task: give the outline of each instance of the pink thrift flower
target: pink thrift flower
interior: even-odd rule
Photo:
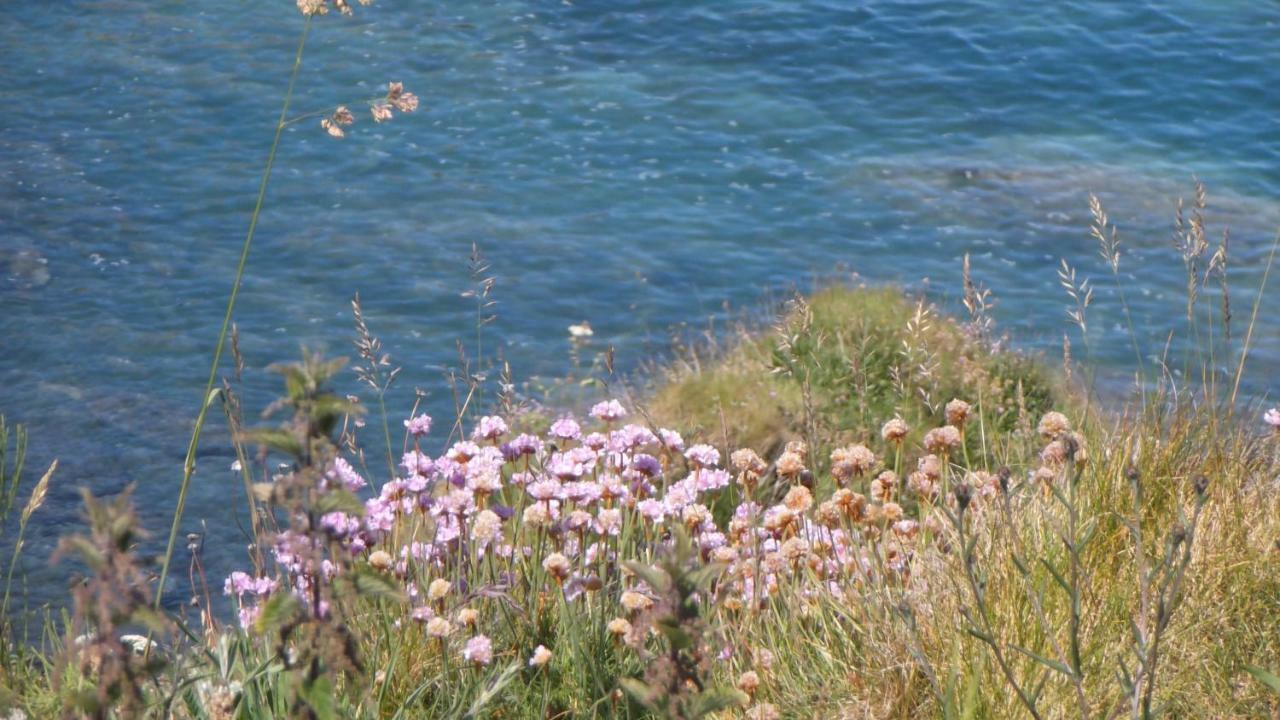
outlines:
[[[418,438],[423,437],[429,433],[432,425],[432,418],[426,414],[420,414],[404,421],[404,425],[410,434]]]
[[[488,665],[492,660],[492,645],[490,639],[484,635],[478,635],[468,640],[463,650],[463,656],[465,660],[480,665]]]
[[[566,416],[559,419],[553,423],[550,429],[550,435],[561,440],[575,440],[581,436],[581,427],[571,416]]]
[[[715,467],[720,462],[720,454],[718,450],[710,445],[702,444],[691,446],[685,453],[685,457],[692,462],[702,467]]]
[[[608,401],[598,403],[591,408],[590,414],[600,420],[606,422],[612,422],[620,419],[626,416],[626,411],[618,400],[613,399]]]
[[[1280,408],[1273,408],[1265,411],[1263,418],[1265,423],[1269,425],[1280,433]]]

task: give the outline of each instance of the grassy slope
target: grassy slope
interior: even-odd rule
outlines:
[[[865,443],[888,463],[894,453],[879,437],[880,424],[897,414],[914,428],[899,469],[911,470],[923,430],[943,424],[941,405],[955,396],[970,401],[981,414],[966,436],[972,470],[1008,464],[1019,478],[1035,467],[1042,441],[1029,430],[1050,406],[1069,412],[1091,454],[1079,487],[1084,516],[1095,518],[1099,529],[1084,554],[1089,573],[1083,597],[1085,684],[1096,712],[1118,698],[1116,672],[1128,653],[1129,623],[1138,602],[1133,543],[1125,523],[1133,514],[1126,448],[1141,448],[1137,465],[1146,489],[1142,513],[1147,555],[1158,553],[1180,511],[1190,512],[1190,477],[1201,472],[1210,478],[1209,500],[1199,533],[1185,603],[1176,613],[1160,668],[1158,697],[1172,717],[1264,717],[1274,711],[1274,701],[1243,672],[1246,664],[1280,667],[1280,574],[1275,568],[1280,527],[1275,441],[1233,422],[1228,411],[1153,403],[1119,415],[1090,413],[1081,397],[1040,363],[975,342],[952,320],[920,315],[920,306],[893,289],[859,290],[832,288],[818,293],[788,314],[771,333],[742,336],[734,345],[675,363],[653,395],[650,410],[656,422],[719,441],[724,450],[750,446],[771,459],[789,439],[806,439],[821,463],[833,447],[852,441]],[[897,624],[833,602],[802,612],[775,610],[759,620],[739,622],[740,636],[779,655],[769,696],[788,716],[915,717],[939,713],[933,694],[913,661],[911,636]],[[982,643],[965,633],[960,608],[968,602],[955,555],[924,553],[930,588],[912,599],[921,650],[938,670],[940,683],[970,700],[977,717],[1024,717]],[[1007,631],[1005,639],[1050,653],[1021,582],[1000,540],[987,538],[978,552],[987,559],[994,625]],[[1023,537],[1032,555],[1065,562],[1053,529],[1063,520],[1049,501],[1032,493],[1022,511]],[[1037,572],[1031,585],[1043,592],[1053,634],[1065,643],[1067,604],[1045,572]],[[1047,717],[1078,717],[1070,685],[1055,675],[1043,689]],[[1025,658],[1013,660],[1018,673],[1033,674],[1039,667]]]

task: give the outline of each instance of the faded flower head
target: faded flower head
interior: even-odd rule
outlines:
[[[833,477],[842,483],[846,483],[854,477],[863,475],[875,466],[876,458],[873,452],[862,444],[835,449],[831,455]]]
[[[806,470],[804,460],[801,454],[788,450],[783,453],[779,458],[776,465],[776,470],[779,476],[790,478],[796,477]]]
[[[557,552],[549,555],[544,559],[542,565],[544,570],[559,582],[563,582],[571,573],[571,564],[567,557],[561,553]]]
[[[947,423],[958,427],[963,427],[971,412],[971,407],[969,403],[959,399],[953,399],[945,405],[945,415]]]
[[[441,578],[435,578],[428,586],[427,594],[429,599],[436,601],[444,599],[450,592],[451,586],[448,580]]]
[[[1264,422],[1269,425],[1278,432],[1280,432],[1280,408],[1271,408],[1264,413],[1263,418]]]
[[[946,454],[961,446],[962,439],[960,431],[954,425],[947,425],[942,427],[933,429],[927,432],[923,440],[924,446],[931,453]]]
[[[881,433],[884,440],[891,443],[901,443],[909,432],[910,429],[906,422],[899,418],[894,418],[885,423],[882,428]]]
[[[1043,416],[1038,425],[1038,432],[1047,439],[1054,439],[1071,430],[1071,426],[1069,420],[1062,413],[1055,411],[1050,411]]]
[[[528,662],[529,667],[542,667],[549,663],[553,656],[552,652],[543,645],[538,645],[535,649]]]

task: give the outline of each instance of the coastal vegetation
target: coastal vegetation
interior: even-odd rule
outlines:
[[[1021,353],[993,320],[996,298],[963,260],[953,298],[848,282],[789,297],[765,323],[749,323],[679,349],[648,372],[622,377],[609,350],[591,368],[587,403],[531,396],[503,369],[454,373],[452,416],[388,415],[398,370],[354,299],[354,359],[303,350],[300,360],[275,364],[281,395],[267,407],[245,407],[233,310],[284,128],[306,118],[336,140],[356,121],[348,107],[290,117],[289,105],[308,30],[326,11],[352,12],[343,0],[299,0],[306,23],[188,449],[164,554],[152,559],[139,550],[153,528],[142,528],[129,491],[105,498],[84,490],[84,528],[66,535],[52,559],[77,571],[64,608],[45,610],[35,639],[11,597],[23,534],[59,477],[56,462],[35,479],[23,463],[26,433],[0,421],[0,522],[17,522],[17,542],[7,563],[0,640],[0,712],[2,717],[359,718],[1044,718],[1269,717],[1280,707],[1280,573],[1280,415],[1241,391],[1276,246],[1243,321],[1233,314],[1227,241],[1210,242],[1202,186],[1174,218],[1176,248],[1188,272],[1177,353],[1145,351],[1130,321],[1135,367],[1127,378],[1103,377],[1089,361],[1094,294],[1086,271],[1063,264],[1055,280],[1067,311],[1062,358]],[[202,428],[214,418],[227,424],[248,541],[242,568],[223,578],[205,574],[199,534],[184,535],[183,503],[195,475]],[[481,361],[498,286],[477,248],[472,256],[474,335],[458,341],[463,357]],[[1125,318],[1122,240],[1095,197],[1090,231]],[[418,99],[395,81],[367,104],[375,123],[417,109]],[[344,374],[359,379],[360,394],[335,390]],[[168,579],[182,602],[165,604]]]

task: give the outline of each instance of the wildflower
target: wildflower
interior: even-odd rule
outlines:
[[[916,520],[906,519],[893,523],[892,528],[895,535],[908,540],[915,538],[919,532],[920,526]]]
[[[903,510],[901,506],[893,502],[883,503],[880,509],[881,513],[881,518],[887,523],[895,523],[903,517]]]
[[[699,467],[708,468],[716,467],[720,460],[720,454],[718,450],[710,445],[702,444],[691,446],[685,453],[685,457]]]
[[[452,631],[452,625],[447,619],[437,616],[428,621],[426,627],[427,634],[431,637],[442,639],[448,636]]]
[[[653,606],[653,600],[649,597],[641,593],[629,590],[622,593],[620,598],[620,602],[624,608],[630,612],[634,612],[642,610],[647,610]]]
[[[299,10],[303,15],[308,16],[322,15],[328,12],[326,0],[297,0],[297,6]]]
[[[774,661],[774,655],[768,648],[760,648],[755,651],[754,655],[758,666],[767,673],[772,669]]]
[[[448,580],[441,578],[436,578],[428,585],[427,594],[429,599],[433,601],[439,601],[445,598],[449,593],[451,589],[451,585]]]
[[[736,684],[739,689],[745,692],[749,695],[754,695],[760,684],[760,679],[758,674],[754,671],[746,671],[739,676]]]
[[[873,499],[882,503],[892,500],[896,494],[899,483],[899,478],[892,470],[884,470],[870,485],[869,491]]]
[[[400,464],[402,469],[409,475],[418,475],[425,476],[430,474],[435,468],[434,462],[426,455],[416,450],[410,450],[403,455]]]
[[[535,649],[528,662],[529,667],[542,667],[548,664],[553,656],[552,652],[542,645],[538,645]]]
[[[971,407],[969,403],[959,399],[953,399],[945,405],[945,416],[948,424],[958,427],[963,427],[971,411]]]
[[[748,720],[780,720],[781,715],[775,706],[770,703],[759,703],[751,707],[746,711],[745,716]]]
[[[643,517],[651,522],[656,523],[662,522],[665,517],[666,511],[666,507],[662,502],[651,498],[647,498],[636,503],[636,509]]]
[[[794,478],[806,470],[802,455],[787,449],[779,458],[776,465],[777,474],[786,478]]]
[[[480,666],[488,665],[492,660],[492,646],[491,641],[486,635],[478,635],[468,640],[462,652],[463,658],[468,661]]]
[[[354,117],[348,108],[344,106],[338,106],[333,113],[321,121],[322,126],[332,137],[339,138],[344,137],[345,134],[341,127],[352,125],[354,122]]]
[[[809,489],[800,484],[792,487],[785,496],[783,502],[788,508],[797,513],[802,513],[808,510],[812,506],[813,500],[812,494]]]
[[[1054,439],[1071,430],[1070,422],[1061,412],[1050,411],[1043,416],[1038,425],[1038,432],[1047,439]]]
[[[577,440],[581,435],[581,427],[571,416],[564,416],[554,422],[549,429],[549,434],[553,437],[563,440]]]
[[[907,485],[909,490],[918,498],[931,501],[935,498],[937,491],[937,485],[925,472],[917,471],[910,474]]]
[[[549,555],[544,559],[542,565],[543,569],[555,579],[558,584],[568,577],[571,571],[571,564],[567,557],[560,553],[556,552]]]
[[[679,433],[665,428],[659,428],[658,433],[659,439],[664,447],[675,452],[680,452],[684,450],[684,441]]]
[[[730,457],[731,467],[740,474],[754,479],[763,475],[767,470],[767,465],[754,450],[747,448],[734,451]]]
[[[881,433],[883,439],[887,442],[898,444],[902,442],[908,433],[910,429],[906,422],[899,418],[893,418],[887,422],[882,426]]]
[[[606,508],[600,510],[597,515],[597,522],[600,534],[617,535],[622,525],[622,515],[620,510],[616,508]]]
[[[824,527],[831,529],[839,527],[842,521],[843,514],[839,505],[831,499],[820,504],[814,514],[814,518],[816,522]]]
[[[876,458],[873,452],[863,445],[854,445],[834,450],[831,455],[832,467],[832,474],[841,484],[846,483],[854,477],[862,475],[871,469],[876,464]]]
[[[935,481],[940,480],[943,468],[941,460],[935,455],[929,454],[919,459],[917,463],[917,469],[929,479]]]
[[[524,525],[534,529],[543,528],[551,524],[552,518],[551,512],[546,506],[541,503],[526,506],[522,516],[522,522]]]
[[[793,511],[785,505],[774,505],[764,513],[763,522],[765,529],[776,536],[780,536],[788,529],[795,520],[795,515]]]
[[[476,427],[473,431],[473,439],[480,440],[488,440],[492,441],[508,433],[508,428],[506,423],[502,418],[495,416],[484,416],[479,421]]]
[[[490,510],[486,509],[477,514],[473,522],[472,533],[472,538],[483,547],[501,537],[502,532],[501,521],[497,514]]]
[[[961,445],[962,438],[958,428],[952,425],[947,425],[942,427],[933,429],[927,432],[923,440],[924,447],[931,453],[947,454]]]
[[[710,510],[705,506],[701,504],[691,504],[685,506],[681,512],[682,520],[686,526],[693,530],[700,528],[712,522],[712,516]]]
[[[457,612],[457,620],[460,625],[467,627],[475,627],[479,618],[479,612],[473,608],[463,608]]]
[[[417,438],[421,438],[427,435],[430,431],[432,424],[432,418],[426,414],[420,414],[404,420],[404,425],[409,433]]]
[[[384,550],[378,550],[369,555],[368,564],[377,571],[384,572],[390,569],[394,563],[394,560],[390,554]]]
[[[355,492],[365,487],[368,483],[344,458],[335,458],[329,470],[326,474],[327,479],[340,481],[343,488],[351,492]]]
[[[1264,422],[1269,425],[1278,432],[1280,432],[1280,408],[1273,408],[1266,411],[1263,416]]]
[[[794,564],[798,563],[802,560],[806,558],[809,552],[809,543],[799,537],[793,537],[784,542],[779,551],[783,558]]]
[[[403,84],[399,82],[390,82],[388,85],[388,91],[385,100],[402,112],[412,112],[418,107],[418,98],[413,94],[403,90]]]
[[[371,105],[370,109],[373,120],[377,123],[385,122],[393,117],[391,106],[383,102],[376,102]]]
[[[867,503],[867,499],[862,495],[847,489],[838,489],[832,496],[831,501],[837,505],[851,521],[858,522],[862,520]]]
[[[610,634],[620,638],[631,634],[632,630],[632,626],[630,622],[623,618],[615,618],[607,624],[607,630]]]
[[[526,485],[526,492],[534,499],[540,501],[547,501],[553,499],[559,499],[563,494],[563,487],[560,481],[553,478],[547,478]]]
[[[600,420],[606,422],[612,422],[625,417],[626,411],[619,401],[613,399],[608,401],[597,403],[590,409],[590,414]]]

